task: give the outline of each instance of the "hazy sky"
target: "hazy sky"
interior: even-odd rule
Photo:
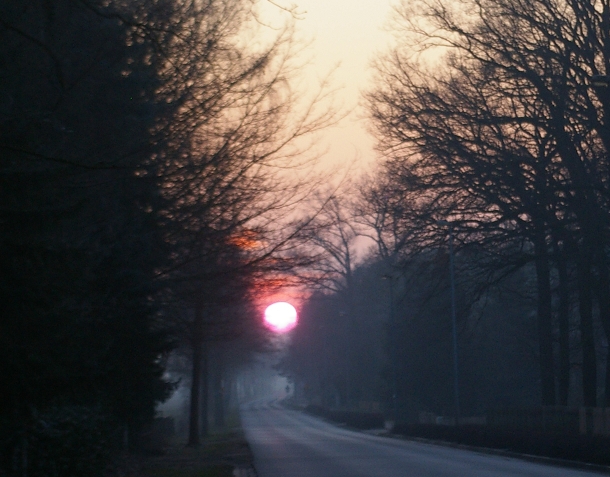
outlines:
[[[342,103],[348,108],[355,108],[358,104],[360,93],[367,86],[370,75],[369,65],[376,51],[383,51],[389,42],[390,34],[382,29],[387,22],[393,0],[275,0],[278,4],[287,6],[293,4],[297,5],[299,14],[298,29],[305,37],[313,39],[312,52],[314,58],[310,67],[321,77],[338,65],[335,75],[335,84],[341,88],[337,94],[338,103]],[[370,164],[374,154],[372,149],[374,141],[366,132],[364,121],[357,119],[363,112],[356,109],[339,126],[328,131],[323,135],[322,142],[327,144],[329,152],[323,161],[331,163],[350,162],[357,158],[363,164]]]

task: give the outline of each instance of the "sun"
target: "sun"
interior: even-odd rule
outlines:
[[[264,313],[264,317],[266,325],[275,332],[281,333],[286,332],[294,328],[297,323],[297,311],[290,303],[284,302],[276,302],[267,307]]]

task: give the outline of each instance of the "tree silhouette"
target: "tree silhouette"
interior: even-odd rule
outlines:
[[[554,316],[552,306],[555,269],[559,270],[562,307],[561,330],[561,401],[565,403],[569,366],[566,313],[570,297],[567,269],[577,267],[583,374],[584,403],[591,406],[597,403],[596,360],[592,302],[596,296],[601,322],[607,330],[606,298],[608,294],[605,215],[608,211],[606,127],[607,96],[591,86],[591,77],[604,72],[608,6],[598,11],[585,2],[521,2],[509,0],[500,2],[475,1],[449,7],[433,1],[410,6],[404,3],[396,10],[405,42],[378,64],[379,84],[368,96],[371,114],[388,159],[384,174],[401,174],[394,182],[400,187],[428,198],[427,204],[417,199],[409,206],[416,225],[428,223],[424,233],[433,236],[433,220],[450,217],[462,229],[462,242],[486,246],[489,252],[488,265],[503,268],[533,261],[537,273],[539,347],[543,405],[555,404],[555,365],[553,355]],[[444,65],[434,70],[407,53],[414,47],[420,50],[445,49]]]

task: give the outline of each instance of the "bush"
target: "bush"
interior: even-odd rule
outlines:
[[[14,472],[16,466],[20,467],[27,463],[27,469],[22,469],[19,474],[26,470],[29,477],[94,477],[102,475],[109,462],[111,451],[117,442],[113,437],[110,420],[99,409],[85,406],[56,406],[36,415],[26,432],[27,440],[13,438],[12,447],[22,458],[12,464]],[[27,447],[24,454],[24,442]]]

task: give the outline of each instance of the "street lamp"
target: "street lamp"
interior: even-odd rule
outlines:
[[[456,425],[458,425],[460,420],[459,378],[458,369],[458,352],[457,333],[456,314],[455,291],[454,255],[453,244],[453,223],[446,220],[439,220],[435,223],[440,226],[447,227],[449,235],[450,278],[450,288],[451,310],[452,329],[454,377],[454,388],[455,410]]]

